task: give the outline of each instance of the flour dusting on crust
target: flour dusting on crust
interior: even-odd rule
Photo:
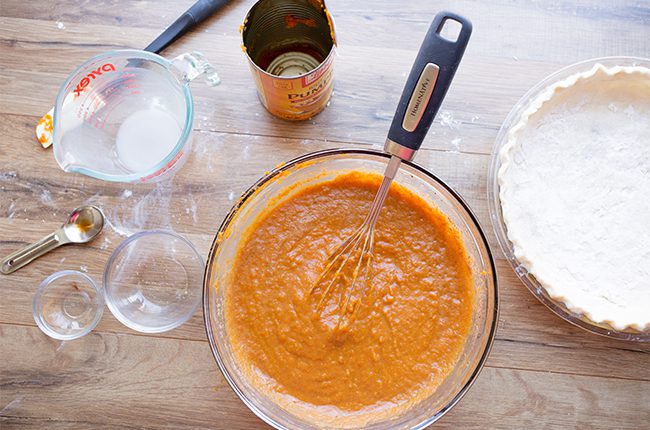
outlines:
[[[617,330],[632,329],[650,331],[650,69],[643,67],[606,67],[597,63],[590,71],[573,75],[549,87],[531,101],[518,122],[508,131],[506,143],[499,154],[501,166],[498,172],[501,206],[508,237],[514,247],[514,255],[541,284],[552,298],[563,302],[572,311],[583,315],[594,322],[608,324]]]

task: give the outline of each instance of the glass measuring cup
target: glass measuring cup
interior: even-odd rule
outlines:
[[[158,55],[140,50],[118,50],[98,55],[79,66],[68,78],[59,91],[54,109],[53,136],[54,155],[61,168],[68,172],[76,172],[104,180],[118,182],[153,182],[165,173],[182,165],[190,151],[190,137],[193,121],[193,99],[188,84],[198,76],[204,75],[209,84],[216,85],[220,80],[211,65],[197,52],[183,54],[170,61]]]

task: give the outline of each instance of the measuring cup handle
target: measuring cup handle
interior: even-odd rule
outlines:
[[[172,72],[176,75],[180,82],[186,85],[199,76],[203,76],[208,84],[212,86],[220,84],[220,79],[215,69],[205,57],[204,55],[196,51],[182,54],[176,57],[171,61],[172,65]]]
[[[4,274],[9,274],[15,271],[29,263],[35,259],[56,248],[62,244],[60,232],[57,231],[32,244],[13,253],[5,258],[0,265],[0,271]]]

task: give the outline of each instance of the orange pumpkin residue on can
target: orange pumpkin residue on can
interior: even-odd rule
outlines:
[[[306,25],[310,27],[316,27],[316,23],[313,19],[301,18],[291,14],[285,16],[285,21],[287,28],[292,28],[298,25],[298,24],[302,24]]]
[[[336,43],[332,18],[322,0],[259,0],[248,13],[241,29],[242,37],[242,49],[247,57],[260,100],[266,109],[275,116],[289,120],[302,120],[310,118],[322,111],[327,105],[333,90],[332,78]]]

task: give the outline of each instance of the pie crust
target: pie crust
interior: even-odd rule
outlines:
[[[506,142],[499,154],[500,167],[498,171],[499,195],[503,217],[515,257],[541,284],[552,299],[562,302],[570,310],[598,324],[606,324],[617,330],[650,331],[650,69],[642,66],[608,67],[596,63],[591,70],[573,75],[549,87],[530,101],[517,122],[507,133]]]

